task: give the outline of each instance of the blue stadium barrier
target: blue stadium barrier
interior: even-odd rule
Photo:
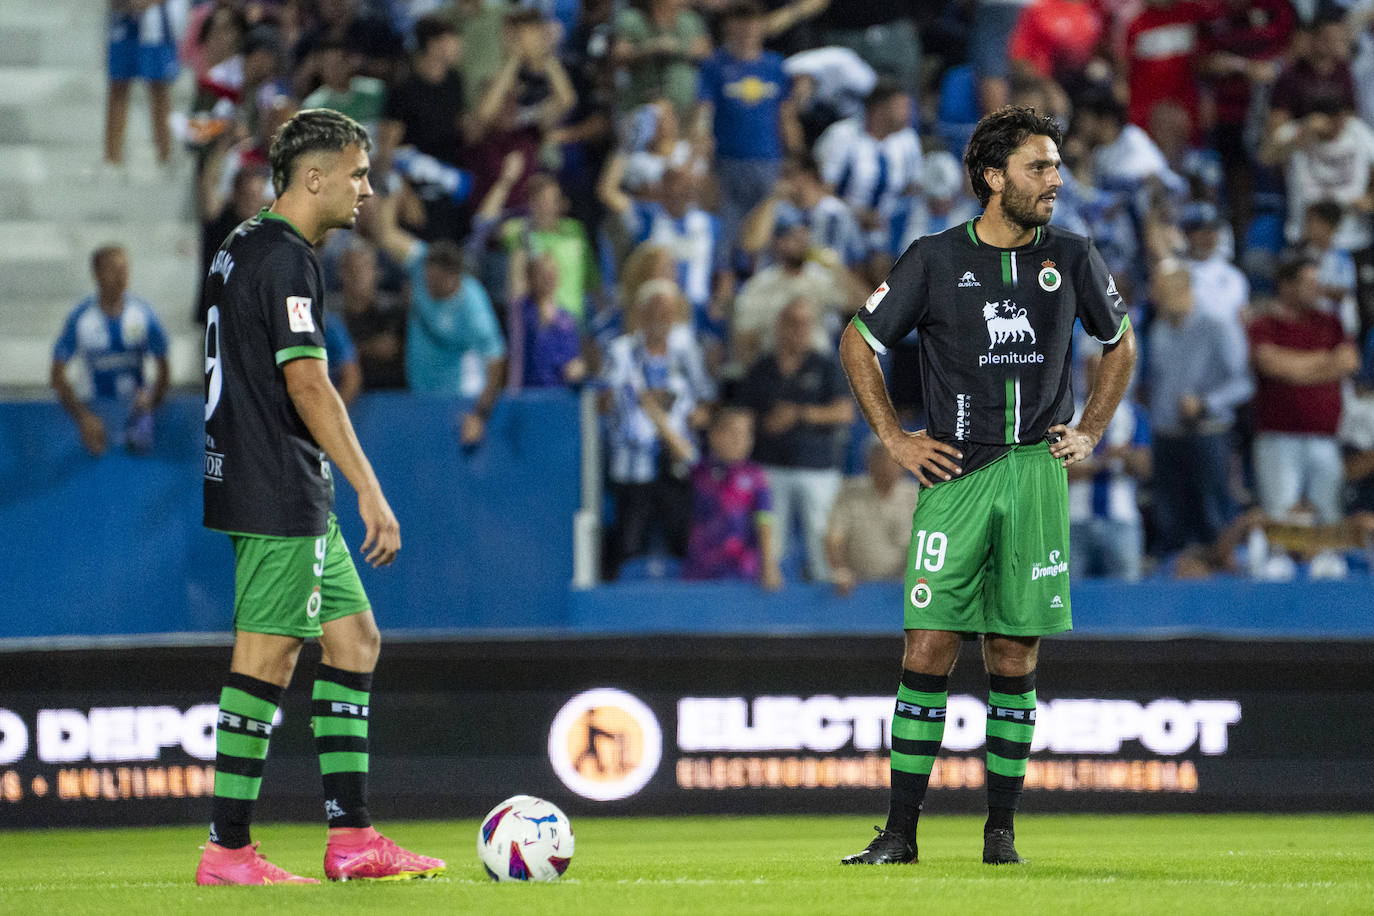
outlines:
[[[1103,579],[1075,582],[1072,588],[1074,631],[1069,637],[1160,639],[1190,637],[1374,640],[1374,615],[1368,607],[1369,578],[1359,576],[1343,581],[1296,581],[1284,583],[1257,583],[1223,576],[1209,581],[1148,580],[1132,584]],[[692,583],[648,580],[613,584],[571,594],[568,624],[575,632],[625,636],[636,633],[866,635],[899,634],[902,624],[902,587],[897,583],[862,584],[850,597],[838,597],[828,585],[791,583],[775,594],[749,583]]]
[[[354,423],[402,525],[404,548],[396,565],[380,571],[359,565],[382,627],[391,633],[544,636],[674,634],[897,634],[901,625],[901,588],[896,583],[861,586],[850,598],[839,598],[828,586],[800,583],[794,567],[783,590],[771,594],[750,583],[690,583],[644,576],[583,591],[572,589],[572,518],[579,500],[578,404],[563,392],[529,392],[499,403],[483,446],[466,453],[459,445],[456,424],[460,403],[394,394],[367,394],[353,406]],[[168,633],[228,634],[232,613],[232,556],[227,538],[200,527],[202,407],[199,398],[181,395],[165,406],[152,455],[90,458],[82,450],[74,426],[54,403],[0,404],[0,525],[8,536],[0,611],[0,644],[44,638],[137,637]],[[1230,577],[1195,583],[1154,578],[1134,585],[1104,580],[1077,581],[1072,588],[1076,634],[1091,637],[1221,636],[1231,638],[1374,639],[1368,574],[1344,580],[1254,583]],[[346,539],[355,550],[362,535],[354,494],[340,479],[337,510]]]
[[[0,528],[9,534],[0,613],[0,639],[180,632],[228,632],[232,617],[232,554],[227,537],[201,528],[202,401],[192,395],[173,398],[161,411],[155,450],[145,457],[114,451],[99,459],[85,455],[73,423],[52,403],[0,404]],[[457,402],[389,394],[366,395],[353,406],[353,422],[402,527],[403,549],[395,565],[376,571],[359,562],[360,574],[384,629],[428,630],[533,628],[560,625],[572,572],[572,518],[579,496],[580,455],[577,400],[567,392],[531,392],[499,403],[482,446],[468,453],[459,446]],[[352,490],[338,474],[337,513],[346,539],[355,551],[364,536]]]

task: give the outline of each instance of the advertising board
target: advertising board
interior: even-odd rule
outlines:
[[[875,637],[821,638],[656,637],[619,639],[396,642],[385,647],[373,697],[372,807],[379,817],[476,817],[500,799],[519,792],[543,796],[577,814],[752,812],[880,812],[886,807],[887,757],[901,640]],[[1246,643],[1198,640],[1119,642],[1067,639],[1046,644],[1041,658],[1037,723],[1023,806],[1027,811],[1374,810],[1374,749],[1362,724],[1374,698],[1369,646],[1363,643]],[[225,646],[8,653],[0,661],[0,827],[81,824],[194,823],[206,819],[213,782],[217,681],[228,659]],[[928,811],[974,812],[984,805],[985,678],[971,643],[952,678],[943,748],[932,776]],[[312,819],[320,814],[320,781],[309,725],[309,684],[317,653],[307,647],[274,733],[259,809],[260,819]]]

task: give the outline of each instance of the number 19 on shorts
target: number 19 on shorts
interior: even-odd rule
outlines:
[[[926,578],[918,575],[923,572],[937,573],[944,565],[948,543],[947,537],[943,532],[922,530],[914,533],[912,544],[909,554],[913,570],[918,576],[910,594],[910,601],[915,608],[922,609],[929,605],[933,596],[932,590]]]
[[[909,555],[915,572],[937,572],[944,566],[948,541],[944,532],[920,530],[913,534],[913,540]]]

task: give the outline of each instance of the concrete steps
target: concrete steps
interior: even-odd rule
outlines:
[[[6,189],[0,196],[0,389],[13,396],[42,396],[46,391],[51,348],[65,317],[77,300],[92,291],[89,256],[97,246],[116,242],[129,250],[132,290],[154,304],[172,340],[173,383],[188,386],[200,385],[203,342],[200,329],[190,320],[199,271],[199,238],[193,212],[192,169],[188,154],[178,149],[172,169],[158,166],[152,149],[146,91],[135,83],[126,132],[126,165],[121,170],[106,169],[101,161],[106,86],[105,57],[105,5],[82,0],[44,0],[40,3],[0,3],[0,162],[5,163]],[[187,73],[174,90],[174,109],[184,111],[191,84]]]

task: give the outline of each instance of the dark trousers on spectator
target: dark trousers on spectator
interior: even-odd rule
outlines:
[[[661,535],[664,549],[671,556],[681,559],[686,556],[692,504],[692,490],[690,482],[664,469],[654,481],[646,483],[610,483],[610,491],[614,500],[614,520],[603,542],[602,578],[609,581],[617,578],[622,564],[628,559],[648,553],[654,533]]]
[[[1227,430],[1215,433],[1180,436],[1157,435],[1153,443],[1153,483],[1151,488],[1157,538],[1155,554],[1169,554],[1192,544],[1212,545],[1232,518],[1233,510],[1229,487],[1231,463],[1231,433]]]

